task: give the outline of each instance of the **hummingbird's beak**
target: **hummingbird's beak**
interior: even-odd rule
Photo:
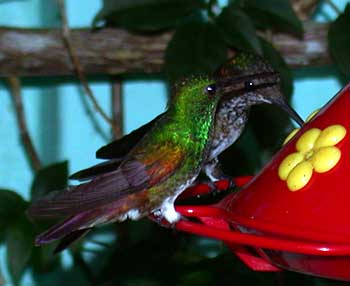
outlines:
[[[280,76],[278,72],[266,72],[250,75],[239,76],[233,77],[229,77],[218,79],[217,84],[221,92],[223,93],[226,100],[249,92],[261,96],[257,98],[257,103],[263,103],[263,102],[275,104],[279,106],[293,118],[298,125],[302,126],[304,123],[303,119],[299,116],[295,110],[291,107],[289,105],[283,96],[280,90],[279,86]]]
[[[302,127],[304,123],[304,121],[299,115],[287,102],[283,96],[279,97],[271,98],[271,101],[272,103],[277,105],[283,109],[300,127]]]

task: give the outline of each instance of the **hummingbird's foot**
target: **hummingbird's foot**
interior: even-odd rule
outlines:
[[[191,187],[194,188],[204,185],[208,188],[206,188],[206,193],[209,193],[217,191],[224,191],[235,187],[236,185],[234,181],[232,176],[223,174],[220,178],[215,179],[214,181],[208,180],[202,180],[204,179],[197,180],[193,183]]]
[[[220,181],[225,180],[229,182],[230,182],[229,188],[234,187],[234,184],[232,176],[230,176],[224,173],[221,168],[220,164],[217,158],[215,158],[210,161],[205,163],[203,169],[208,178],[215,184],[213,185],[209,185],[214,188],[212,189],[217,189],[216,181]]]
[[[208,186],[207,187],[207,193],[209,193],[215,190],[216,188],[216,186],[215,181],[210,180],[206,179],[198,179],[190,186],[193,187],[197,187],[197,188],[201,186],[202,185]]]
[[[200,179],[195,181],[189,188],[180,195],[177,204],[183,205],[190,204],[197,204],[204,200],[210,199],[214,199],[218,195],[220,196],[225,194],[229,190],[235,186],[235,184],[231,177],[227,176],[224,179],[213,182],[207,179],[207,180]]]
[[[234,188],[236,185],[232,176],[224,174],[222,174],[220,178],[215,182],[214,183],[216,187],[217,190],[226,190]]]
[[[223,172],[220,166],[220,164],[217,158],[215,158],[210,161],[205,163],[204,170],[208,178],[210,179],[211,183],[208,183],[208,185],[213,191],[217,191],[226,190],[234,187],[235,185],[234,180],[233,182],[233,177],[228,175]]]
[[[217,158],[215,158],[210,161],[205,163],[203,169],[206,175],[210,180],[210,181],[214,182],[218,180],[224,174],[222,170],[221,169],[219,162]]]

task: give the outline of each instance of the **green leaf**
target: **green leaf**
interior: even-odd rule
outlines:
[[[58,255],[53,255],[55,247],[58,246],[55,244],[50,244],[34,248],[32,253],[30,262],[32,269],[34,273],[48,273],[54,271],[60,264],[60,256]]]
[[[344,12],[338,16],[338,17],[330,26],[328,34],[329,49],[332,57],[337,66],[344,75],[349,79],[350,77],[350,53],[349,55],[350,47],[350,4],[348,3],[345,8]]]
[[[224,36],[228,43],[235,48],[243,50],[248,50],[253,51],[259,54],[262,54],[261,45],[259,39],[257,36],[255,28],[250,18],[242,11],[237,7],[231,5],[223,9],[217,20],[217,23],[223,33]]]
[[[102,10],[98,13],[93,22],[94,27],[99,21],[106,21],[108,24],[134,30],[145,30],[152,31],[167,28],[176,27],[179,23],[183,23],[187,18],[196,11],[198,12],[201,8],[205,7],[205,0],[135,0],[131,1],[127,0],[121,0],[117,1],[111,0],[105,0]]]
[[[168,77],[172,81],[189,75],[198,74],[212,74],[215,69],[226,59],[228,48],[225,41],[218,30],[216,25],[209,23],[190,23],[183,26],[176,31],[172,39],[169,43],[166,51],[165,60],[165,71]]]
[[[281,88],[283,93],[285,97],[290,98],[293,92],[293,78],[291,69],[288,66],[278,51],[274,48],[272,44],[261,38],[260,38],[263,51],[263,56],[267,59],[274,69],[280,73],[281,81]]]
[[[7,259],[7,266],[13,282],[17,286],[23,274],[32,251],[34,244],[34,234],[32,225],[25,216],[22,216],[17,222],[9,227],[6,232]]]
[[[250,116],[250,122],[257,141],[261,149],[260,152],[256,153],[252,152],[254,154],[261,154],[261,158],[266,162],[276,150],[276,149],[280,147],[281,140],[285,134],[286,129],[291,123],[289,116],[277,106],[273,105],[264,105],[255,107]],[[279,72],[281,79],[281,89],[284,96],[289,100],[293,91],[293,79],[291,71],[278,51],[267,41],[261,38],[261,42],[263,50],[263,55],[269,62],[275,70]],[[269,125],[269,129],[265,127]]]
[[[248,13],[257,25],[263,28],[272,29],[276,29],[294,33],[299,36],[302,36],[303,32],[303,27],[301,22],[298,18],[296,14],[290,4],[288,0],[245,0],[243,1],[244,9]]]
[[[205,269],[207,270],[202,270],[190,272],[187,273],[180,278],[180,282],[179,285],[186,286],[205,286],[214,285],[216,284],[216,280],[214,275],[210,269]]]
[[[31,195],[33,201],[41,197],[50,192],[62,189],[67,186],[68,176],[68,161],[63,161],[65,162],[56,163],[49,166],[45,167],[38,171],[35,177],[31,187]]]
[[[23,214],[28,205],[28,204],[20,195],[13,191],[4,189],[0,189],[0,227],[7,226],[15,219],[19,216]]]
[[[281,147],[282,142],[285,137],[286,131],[289,125],[291,127],[291,120],[289,115],[279,107],[275,105],[262,105],[260,106],[256,106],[252,112],[250,119],[252,124],[252,128],[261,149],[259,153],[264,163],[271,158],[274,153]],[[266,128],[267,125],[270,128]]]
[[[312,285],[317,286],[336,286],[337,284],[340,285],[338,284],[340,283],[335,280],[328,278],[317,277],[313,277]],[[288,279],[288,281],[291,281],[293,279]],[[302,284],[305,285],[307,284]]]

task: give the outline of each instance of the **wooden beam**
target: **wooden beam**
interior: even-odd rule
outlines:
[[[91,75],[105,74],[110,75],[115,75],[135,73],[161,73],[164,63],[164,51],[172,35],[172,31],[153,34],[136,34],[120,29],[105,28],[100,30],[76,29],[71,30],[72,43],[77,51],[77,55],[86,74]],[[62,76],[74,74],[74,70],[64,44],[59,30],[37,29],[23,29],[4,27],[0,27],[0,77],[15,76],[25,77],[44,76]],[[282,54],[291,67],[301,67],[318,66],[331,63],[327,49],[327,34],[328,28],[327,24],[309,22],[305,24],[305,34],[303,40],[284,34],[274,34],[271,41]]]

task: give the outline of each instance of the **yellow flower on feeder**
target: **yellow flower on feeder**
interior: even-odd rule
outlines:
[[[288,143],[296,134],[300,129],[301,128],[297,128],[293,129],[290,133],[285,139],[282,145],[284,145]],[[321,109],[317,109],[315,110],[306,118],[305,122],[308,122],[315,117],[315,116],[319,111]]]
[[[339,148],[335,147],[346,135],[346,129],[341,125],[331,125],[323,130],[316,128],[309,129],[300,137],[296,143],[296,149],[297,151],[287,156],[282,162],[279,167],[278,172],[280,179],[286,181],[289,190],[296,191],[304,187],[310,180],[314,171],[318,173],[323,173],[332,169],[339,161],[341,156],[341,152]]]

